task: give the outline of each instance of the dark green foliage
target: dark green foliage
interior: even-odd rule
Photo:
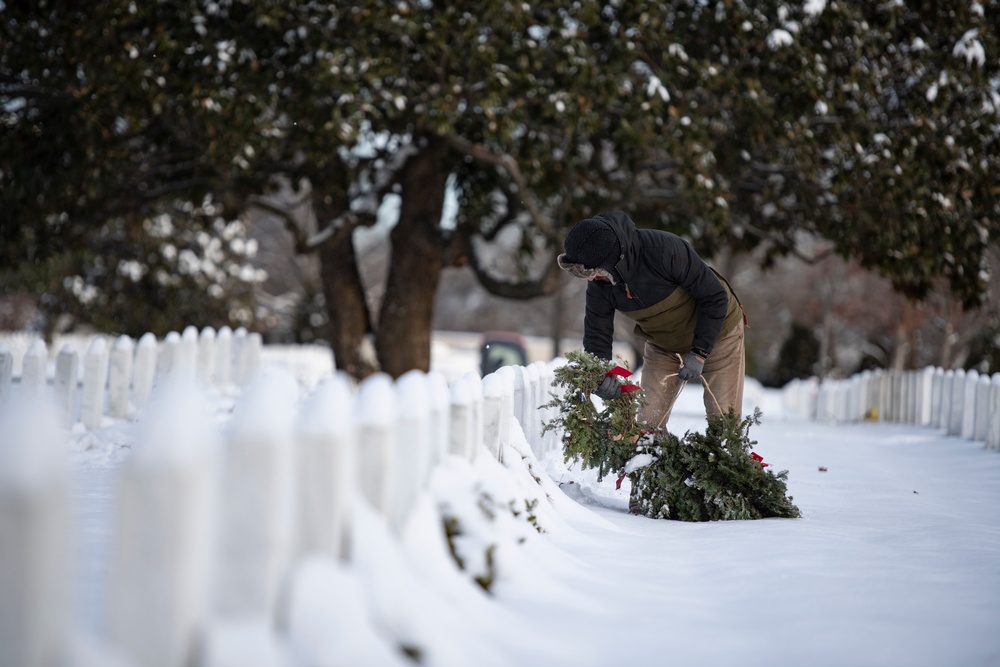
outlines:
[[[496,548],[496,544],[490,544],[485,551],[486,572],[473,577],[474,581],[481,586],[486,593],[491,593],[491,588],[495,580],[496,572],[494,561],[494,555]]]
[[[708,417],[708,426],[705,433],[687,432],[682,440],[666,431],[647,444],[640,444],[639,451],[654,456],[653,463],[628,474],[633,486],[632,497],[641,513],[649,517],[688,521],[741,520],[771,517],[798,517],[801,513],[786,494],[787,471],[773,473],[752,457],[751,448],[756,442],[749,439],[749,426],[759,424],[760,414],[759,410],[741,422],[732,410],[725,416],[713,415]]]
[[[599,481],[609,473],[619,473],[635,452],[634,441],[642,429],[636,418],[641,392],[624,393],[617,399],[607,402],[603,411],[599,412],[589,396],[613,366],[610,362],[583,351],[572,351],[565,356],[571,362],[555,370],[555,383],[564,388],[563,397],[556,396],[544,407],[557,407],[560,411],[560,417],[546,424],[543,431],[559,428],[563,429],[564,452],[566,460],[578,459],[585,468],[597,468]]]
[[[538,499],[531,500],[523,499],[525,510],[525,520],[539,533],[545,533],[545,531],[538,522],[538,518],[535,512],[538,505]],[[517,508],[518,502],[512,499],[508,504],[510,510],[514,517],[520,517],[522,513]]]
[[[645,433],[635,416],[642,392],[632,392],[607,403],[600,413],[588,396],[612,364],[584,352],[567,353],[568,363],[556,370],[555,383],[564,390],[545,407],[558,407],[561,416],[545,425],[545,430],[562,428],[565,459],[578,459],[584,467],[597,469],[599,480],[609,473],[622,473],[633,456],[645,454],[653,458],[650,464],[632,471],[628,475],[633,487],[631,505],[636,505],[640,514],[653,518],[693,521],[756,519],[770,517],[797,517],[801,515],[786,492],[787,471],[772,473],[753,457],[749,427],[760,423],[760,410],[741,421],[733,410],[723,416],[708,416],[706,433],[688,432],[681,439],[668,432]]]
[[[468,573],[473,581],[487,593],[492,593],[492,586],[497,576],[496,551],[499,545],[494,541],[496,534],[489,530],[484,533],[479,521],[465,521],[454,515],[448,507],[443,507],[442,524],[449,551],[458,568]],[[501,502],[486,492],[479,492],[475,505],[489,524],[495,522],[498,515],[508,511],[513,517],[523,520],[530,525],[539,533],[545,533],[535,512],[538,506],[538,500],[518,499],[511,499],[506,503]],[[479,561],[474,557],[481,548],[483,556],[481,571],[473,571],[476,565],[471,565],[462,555],[471,556],[474,563]],[[517,540],[518,544],[525,542],[523,537]]]
[[[97,0],[79,5],[41,0],[0,5],[0,291],[36,294],[40,307],[49,316],[69,314],[100,326],[144,299],[146,287],[160,291],[157,307],[167,327],[187,323],[169,304],[198,301],[199,312],[221,308],[202,291],[164,295],[155,284],[123,292],[74,311],[61,303],[64,281],[80,277],[92,289],[110,283],[86,253],[96,248],[104,257],[132,257],[135,240],[114,235],[116,225],[141,235],[143,222],[183,201],[223,204],[234,218],[280,174],[297,186],[320,226],[370,223],[379,191],[404,198],[402,210],[421,209],[413,242],[396,245],[412,257],[414,249],[431,246],[427,257],[469,264],[486,288],[505,297],[530,298],[550,289],[526,258],[518,267],[524,272],[496,276],[472,249],[511,228],[521,235],[520,252],[553,257],[566,226],[599,210],[625,207],[642,227],[661,227],[690,236],[697,249],[707,257],[725,247],[752,251],[766,264],[795,249],[802,236],[827,238],[839,253],[877,270],[910,297],[923,298],[939,281],[970,308],[982,302],[991,278],[985,269],[985,251],[997,243],[1000,169],[995,90],[1000,60],[1000,14],[995,3],[573,2],[304,2],[202,3],[200,0],[164,0],[143,3]],[[458,200],[454,230],[436,226],[440,202],[433,206],[433,190],[399,188],[400,150],[426,154],[436,184],[451,177]],[[338,344],[338,363],[358,346],[370,323],[384,320],[362,313],[365,296],[327,300],[330,320],[349,331]],[[335,272],[328,295],[359,292],[360,281]],[[386,289],[386,311],[408,301],[391,281]],[[413,316],[403,329],[429,335],[429,318]],[[332,257],[338,267],[352,267],[352,256]],[[433,291],[435,273],[422,271],[428,291]]]

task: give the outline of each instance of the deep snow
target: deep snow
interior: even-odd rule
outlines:
[[[261,633],[239,627],[219,628],[211,635],[216,658],[263,665],[268,654],[282,655],[293,665],[343,664],[351,667],[412,664],[395,648],[402,643],[420,652],[426,664],[519,666],[696,665],[892,666],[923,667],[1000,665],[1000,456],[975,443],[926,427],[873,423],[834,425],[784,418],[779,391],[748,391],[763,410],[763,423],[751,429],[756,451],[776,470],[789,470],[788,488],[803,518],[696,524],[653,520],[627,514],[628,482],[616,491],[613,477],[602,481],[553,455],[536,462],[519,432],[502,465],[482,456],[473,465],[452,456],[435,470],[430,489],[417,504],[401,543],[364,503],[356,507],[353,561],[346,565],[315,559],[299,566],[292,584],[288,642],[277,648],[261,644]],[[133,444],[135,425],[119,422],[93,433],[74,432],[76,518],[79,526],[79,614],[86,629],[100,636],[113,475]],[[444,506],[468,529],[464,548],[472,559],[491,538],[496,544],[493,596],[486,595],[448,560],[439,517]],[[536,497],[539,534],[522,516],[500,511],[490,523],[477,508],[485,492],[498,501]],[[704,428],[700,392],[691,385],[683,393],[669,427],[675,433]],[[222,405],[217,419],[225,421],[228,407]]]

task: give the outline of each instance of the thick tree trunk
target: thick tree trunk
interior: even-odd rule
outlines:
[[[401,174],[402,180],[400,215],[398,223],[391,232],[392,251],[386,290],[381,308],[375,346],[383,370],[395,378],[412,369],[428,371],[430,366],[431,330],[434,305],[442,267],[445,242],[440,226],[448,171],[446,160],[447,147],[440,138],[430,137],[418,153],[409,159]]]
[[[329,321],[329,330],[337,368],[344,371],[354,378],[362,379],[377,370],[364,359],[361,351],[365,335],[371,330],[370,320],[353,244],[353,226],[347,225],[319,248],[322,281]]]

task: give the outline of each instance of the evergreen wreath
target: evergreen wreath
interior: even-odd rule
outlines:
[[[706,433],[688,432],[681,439],[665,430],[649,433],[637,418],[638,409],[645,403],[641,391],[622,394],[619,398],[606,402],[603,410],[599,410],[589,396],[613,366],[610,362],[583,351],[573,351],[566,355],[568,363],[555,370],[556,393],[545,407],[558,408],[559,416],[544,424],[544,431],[561,429],[565,461],[578,460],[585,469],[597,469],[599,482],[609,473],[627,475],[632,485],[630,511],[652,518],[691,521],[754,519],[769,517],[800,517],[800,512],[786,493],[787,470],[774,474],[752,448],[757,442],[749,439],[749,427],[760,423],[760,410],[741,420],[733,409],[724,415],[708,415]]]

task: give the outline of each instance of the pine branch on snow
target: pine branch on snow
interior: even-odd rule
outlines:
[[[642,401],[641,392],[628,393],[606,403],[603,411],[599,411],[589,397],[611,367],[611,363],[584,352],[572,352],[567,355],[568,363],[555,371],[556,384],[566,389],[561,396],[554,396],[548,407],[557,407],[561,415],[544,426],[546,430],[562,428],[565,459],[578,459],[584,468],[597,468],[599,480],[609,473],[627,473],[632,485],[632,510],[652,518],[692,521],[755,519],[770,517],[797,517],[801,514],[786,492],[787,471],[772,473],[751,448],[757,443],[749,438],[749,427],[760,423],[760,409],[741,421],[732,409],[728,414],[708,416],[705,433],[687,432],[682,439],[664,430],[645,434],[635,416]]]

